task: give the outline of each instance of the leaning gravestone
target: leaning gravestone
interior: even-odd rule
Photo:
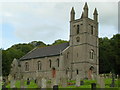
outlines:
[[[79,87],[80,85],[80,78],[77,74],[76,79],[76,86]]]
[[[42,78],[42,83],[41,88],[46,88],[46,79],[44,78]]]

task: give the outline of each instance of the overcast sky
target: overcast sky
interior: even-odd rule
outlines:
[[[0,34],[2,34],[2,36],[0,39],[1,41],[2,39],[2,43],[1,47],[5,49],[9,48],[10,47],[15,44],[34,41],[42,41],[46,43],[46,44],[50,44],[54,42],[54,41],[58,39],[69,40],[69,36],[70,28],[69,24],[70,16],[70,11],[73,6],[75,9],[76,15],[76,19],[80,18],[83,8],[85,2],[40,2],[8,2],[2,2],[2,3],[0,6],[0,19],[1,17],[2,21],[0,21],[0,28],[2,29],[2,33],[0,30]],[[107,37],[111,38],[114,34],[118,33],[118,3],[116,2],[88,2],[89,12],[89,17],[92,18],[93,18],[93,14],[94,8],[97,8],[99,16],[99,37]]]

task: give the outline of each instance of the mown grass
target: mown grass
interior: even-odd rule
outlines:
[[[84,85],[82,85],[78,87],[76,87],[75,83],[77,82],[73,80],[71,80],[67,81],[74,84],[72,85],[68,85],[67,87],[63,87],[59,86],[59,88],[91,88],[91,83],[97,83],[97,81],[95,80],[82,80],[84,81]],[[29,86],[28,84],[27,86],[27,81],[24,82],[24,87],[29,88],[38,88],[38,86],[35,82],[34,84],[34,81],[31,81]],[[105,88],[111,88],[110,85],[112,81],[112,79],[108,78],[110,79],[104,79],[105,84]],[[16,81],[15,86],[17,88],[21,88],[20,85],[20,81]],[[116,80],[115,81],[115,87],[112,89],[117,88],[118,88],[118,82],[120,85],[120,81]],[[8,83],[6,87],[6,88],[10,88],[10,83]],[[96,87],[99,88],[100,88],[100,85],[96,84]]]
[[[29,88],[38,88],[37,84],[35,83],[33,82],[35,81],[31,81],[29,86],[28,84],[27,86],[27,81],[24,82],[24,87]],[[20,81],[16,81],[15,86],[17,88],[21,88]],[[6,88],[10,88],[10,84],[9,83],[6,87]]]

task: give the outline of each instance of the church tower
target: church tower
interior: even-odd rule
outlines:
[[[72,56],[71,61],[71,78],[73,78],[77,75],[78,75],[82,78],[91,78],[91,76],[97,75],[99,71],[98,66],[98,13],[96,7],[93,13],[93,19],[91,19],[88,17],[88,13],[89,9],[87,3],[85,3],[81,17],[79,19],[75,19],[75,11],[73,7],[72,8],[70,15],[71,16],[70,19],[70,46],[72,53],[71,51],[72,55],[71,53]]]

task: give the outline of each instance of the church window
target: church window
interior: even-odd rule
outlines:
[[[94,50],[91,50],[90,53],[90,59],[93,59],[94,57]]]
[[[41,66],[42,66],[40,61],[38,61],[38,70],[41,70]]]
[[[80,42],[80,38],[78,36],[76,39],[77,42]]]
[[[93,28],[95,27],[91,26],[91,35],[95,34],[94,33]]]
[[[78,68],[76,71],[77,75],[79,74]]]
[[[25,71],[29,71],[29,63],[27,61],[25,64]]]
[[[69,56],[69,52],[67,52],[67,60]]]
[[[51,65],[52,63],[50,58],[49,63],[50,69],[51,67]]]
[[[59,68],[59,59],[57,59],[57,62]]]
[[[77,25],[77,34],[79,34],[79,25]]]

